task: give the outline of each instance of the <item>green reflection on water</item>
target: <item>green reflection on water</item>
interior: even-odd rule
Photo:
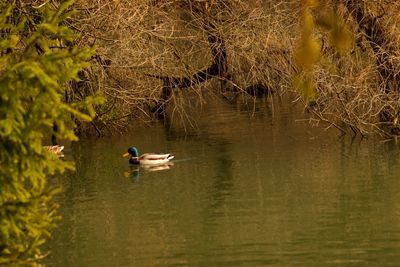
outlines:
[[[178,128],[165,130],[162,126],[152,128],[137,128],[129,135],[82,142],[70,148],[69,155],[77,161],[77,172],[63,177],[64,192],[59,198],[63,220],[48,246],[52,253],[45,263],[57,266],[319,266],[396,266],[400,259],[400,180],[399,149],[395,144],[367,141],[354,142],[316,131],[309,133],[306,125],[295,123],[292,110],[282,110],[280,118],[267,115],[250,117],[239,110],[218,107],[205,114],[196,133],[185,133]],[[130,167],[120,156],[130,145],[136,145],[144,152],[168,151],[176,155],[175,163],[169,170],[149,171],[142,168]]]

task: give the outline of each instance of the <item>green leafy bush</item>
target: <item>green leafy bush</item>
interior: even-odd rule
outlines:
[[[55,122],[59,129],[54,133],[59,139],[76,140],[73,130],[74,126],[73,117],[88,120],[93,116],[91,105],[95,102],[96,98],[86,98],[84,103],[67,104],[62,101],[66,84],[77,79],[77,73],[87,66],[86,62],[92,53],[90,49],[74,46],[75,34],[64,22],[71,14],[68,9],[72,1],[62,1],[61,5],[51,1],[37,7],[28,1],[5,1],[0,4],[0,170],[0,264],[31,262],[41,256],[40,247],[44,242],[57,218],[56,205],[50,201],[59,188],[48,185],[46,177],[73,168],[72,164],[59,158],[43,149],[42,142],[52,133]]]
[[[323,2],[320,4],[318,0],[303,0],[303,7],[301,25],[301,32],[294,55],[294,61],[299,71],[298,75],[294,76],[293,81],[293,86],[301,92],[309,104],[314,105],[317,93],[315,83],[314,70],[323,57],[321,41],[322,33],[328,35],[330,43],[334,46],[339,53],[343,53],[349,50],[352,44],[352,37],[351,33],[340,16],[335,11],[332,7],[325,7]],[[314,13],[317,9],[319,14],[316,20]],[[320,28],[319,30],[316,26]]]

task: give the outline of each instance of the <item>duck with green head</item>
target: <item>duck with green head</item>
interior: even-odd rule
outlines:
[[[146,153],[139,156],[138,148],[134,147],[130,147],[127,151],[127,152],[123,154],[123,158],[124,157],[130,156],[129,163],[133,164],[150,165],[161,165],[166,164],[175,157],[171,154],[166,154]]]

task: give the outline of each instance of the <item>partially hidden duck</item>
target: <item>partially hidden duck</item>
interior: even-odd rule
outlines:
[[[166,154],[146,153],[139,156],[138,148],[134,147],[130,147],[127,151],[127,152],[123,154],[123,158],[124,157],[130,156],[129,163],[133,164],[148,165],[162,165],[167,164],[175,157],[171,154]]]
[[[58,145],[55,145],[51,146],[43,146],[43,148],[52,153],[58,156],[59,157],[64,157],[64,154],[62,152],[64,148],[64,146]]]

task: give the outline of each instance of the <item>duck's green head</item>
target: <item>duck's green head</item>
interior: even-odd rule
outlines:
[[[125,157],[131,155],[133,157],[139,157],[139,155],[138,151],[136,147],[130,147],[125,154],[122,155]]]

